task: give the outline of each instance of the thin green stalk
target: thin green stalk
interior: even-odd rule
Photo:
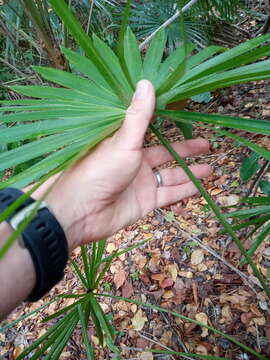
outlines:
[[[35,314],[39,311],[47,307],[51,304],[57,301],[57,297],[51,301],[24,315],[18,318],[10,323],[7,324],[0,327],[0,333],[3,333],[9,329],[13,327],[19,322],[22,321],[27,318]]]
[[[87,289],[90,289],[91,287],[91,281],[90,283],[91,275],[90,266],[89,262],[89,258],[87,248],[86,246],[81,246],[81,252],[83,261],[85,276],[87,283]]]
[[[185,172],[197,188],[201,194],[205,199],[217,217],[220,221],[227,233],[230,235],[237,245],[245,259],[250,265],[256,277],[257,277],[269,299],[270,299],[270,291],[263,276],[242,244],[240,240],[237,236],[228,222],[227,223],[225,216],[221,212],[219,208],[212,199],[201,183],[194,175],[185,162],[173,148],[170,143],[153,124],[150,124],[150,128],[167,150],[170,152],[173,157]]]
[[[95,241],[92,245],[91,261],[90,265],[89,278],[90,289],[92,290],[94,289],[96,276],[97,274],[95,270],[96,268],[96,264],[97,248],[97,244]]]
[[[129,303],[138,305],[143,307],[152,309],[163,313],[167,313],[186,321],[193,323],[209,330],[225,338],[233,343],[237,345],[246,351],[256,356],[257,356],[258,359],[263,360],[268,360],[270,359],[265,356],[260,354],[256,351],[235,339],[235,338],[228,335],[219,330],[198,321],[187,317],[171,310],[162,307],[139,301],[118,296],[107,294],[93,293],[94,296],[105,297],[112,298],[113,299],[125,301]]]
[[[91,360],[95,358],[94,353],[94,351],[89,338],[87,331],[87,322],[86,320],[84,311],[83,306],[84,305],[80,304],[78,306],[78,312],[82,330],[83,340],[84,344],[85,344],[87,356],[88,360]]]
[[[70,261],[74,270],[81,281],[81,282],[87,291],[89,288],[88,283],[86,279],[85,279],[78,266],[74,260],[70,258]]]
[[[189,357],[197,359],[216,360],[230,360],[227,358],[214,356],[208,355],[196,354],[181,352],[174,351],[168,350],[162,350],[150,349],[146,349],[145,351],[153,353],[160,354],[176,355]]]

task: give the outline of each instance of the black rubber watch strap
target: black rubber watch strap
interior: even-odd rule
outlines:
[[[5,188],[7,189],[0,190],[0,213],[1,213],[24,194],[22,191],[15,188]],[[15,214],[27,207],[35,202],[30,196],[26,201],[15,210],[14,214],[13,214],[6,220],[9,222],[13,216]]]
[[[37,210],[36,215],[26,227],[22,234],[23,245],[28,249],[31,255],[35,269],[36,275],[36,283],[34,288],[27,300],[30,301],[37,301],[44,295],[63,277],[64,269],[68,259],[68,246],[64,231],[57,220],[47,207],[44,206]],[[23,192],[17,189],[11,188],[0,190],[0,213],[2,212],[22,195],[23,195]],[[30,206],[36,201],[29,197],[7,220],[7,222],[12,223],[12,218],[21,211],[26,210],[26,207]]]
[[[35,301],[39,299],[61,280],[64,274],[64,269],[68,259],[68,247],[65,235],[59,223],[47,208],[43,208],[38,211],[38,215],[32,220],[23,233],[22,236],[25,247],[30,251],[35,268],[37,281],[34,289],[27,300],[31,301]]]

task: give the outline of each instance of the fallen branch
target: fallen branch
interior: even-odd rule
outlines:
[[[140,44],[140,50],[144,49],[144,48],[152,39],[156,34],[159,31],[163,28],[165,28],[175,21],[176,19],[180,17],[181,13],[183,13],[185,12],[193,6],[198,0],[191,0],[189,3],[184,6],[181,10],[177,10],[175,14],[170,18],[166,21],[159,27],[148,37]]]

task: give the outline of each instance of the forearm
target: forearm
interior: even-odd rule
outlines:
[[[35,284],[35,272],[32,260],[29,251],[19,245],[18,241],[15,242],[4,257],[0,261],[0,321],[17,306],[23,301],[24,301],[31,292]],[[0,249],[12,233],[12,229],[8,223],[0,223]]]

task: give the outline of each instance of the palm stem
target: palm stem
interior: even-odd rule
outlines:
[[[194,175],[185,162],[173,148],[169,142],[154,125],[150,124],[150,128],[164,146],[171,154],[173,157],[189,177],[197,188],[201,194],[205,199],[217,217],[220,221],[227,233],[230,235],[237,245],[245,259],[251,267],[256,277],[257,277],[269,299],[270,299],[270,291],[263,276],[253,261],[251,257],[244,247],[241,242],[224,216],[221,212],[219,208],[212,199],[201,183]]]

